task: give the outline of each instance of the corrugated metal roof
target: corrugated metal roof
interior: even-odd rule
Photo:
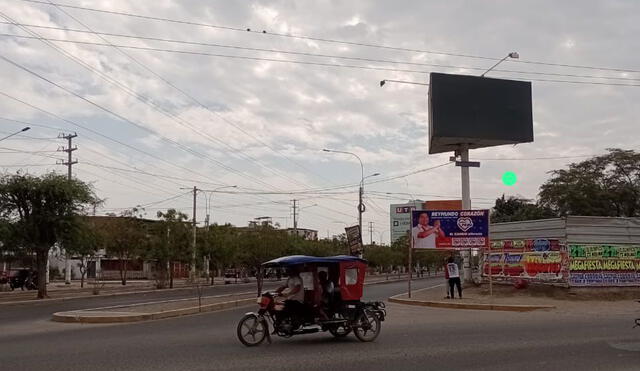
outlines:
[[[567,241],[575,243],[597,243],[620,244],[636,244],[640,245],[640,218],[603,217],[571,216],[567,218]]]
[[[545,238],[564,239],[566,236],[566,221],[562,218],[557,218],[553,219],[549,219],[501,223],[490,224],[490,238],[493,240],[520,239]]]
[[[576,216],[562,218],[491,224],[490,228],[491,240],[549,238],[566,239],[566,243],[623,244],[640,245],[640,218],[608,217]]]

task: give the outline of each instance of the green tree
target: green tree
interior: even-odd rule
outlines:
[[[93,222],[86,218],[76,217],[76,221],[70,225],[65,232],[61,241],[67,255],[79,260],[78,266],[81,274],[81,287],[84,287],[85,278],[88,272],[89,265],[91,261],[95,261],[96,254],[101,244],[100,234]]]
[[[557,217],[553,210],[547,206],[541,206],[523,199],[512,196],[505,198],[505,194],[501,196],[503,197],[496,199],[495,205],[491,211],[491,222],[494,223],[543,219]]]
[[[214,224],[201,234],[201,239],[198,240],[199,244],[199,248],[201,256],[206,256],[209,260],[209,267],[211,271],[211,285],[213,282],[216,270],[223,271],[225,269],[235,267],[239,265],[238,243],[240,232],[235,227],[230,224],[220,225]]]
[[[289,240],[286,232],[269,226],[257,226],[243,231],[237,236],[238,256],[241,263],[251,271],[255,273],[258,286],[258,296],[262,292],[263,274],[262,263],[267,261],[285,255],[289,255],[285,252],[290,251],[288,242]]]
[[[14,226],[16,235],[17,245],[24,249],[35,253],[38,273],[38,298],[45,298],[47,294],[46,280],[48,255],[51,247],[62,240],[64,233],[70,229],[77,221],[77,216],[85,213],[88,207],[98,204],[98,200],[89,184],[76,179],[69,180],[64,176],[53,173],[37,176],[27,174],[5,175],[0,178],[0,218]]]
[[[119,262],[119,272],[122,285],[126,285],[127,281],[128,263],[130,259],[139,258],[144,252],[144,248],[148,243],[148,238],[146,224],[142,218],[141,210],[135,208],[123,211],[119,216],[111,215],[112,219],[103,226],[103,243],[108,254],[116,257]]]
[[[25,249],[21,249],[19,243],[19,237],[16,230],[16,226],[8,220],[0,219],[0,259],[8,264],[8,269],[10,269],[13,262],[21,259],[25,257],[26,253]]]
[[[168,278],[170,288],[173,288],[173,264],[176,262],[185,262],[190,260],[191,252],[190,235],[191,229],[188,223],[188,216],[185,214],[174,209],[169,209],[165,212],[158,211],[157,216],[161,221],[156,223],[153,228],[153,242],[147,252],[147,257],[156,260],[156,269],[159,273],[159,277],[158,284],[159,288],[164,287]]]
[[[560,216],[572,215],[630,217],[640,216],[640,154],[632,150],[608,149],[609,153],[578,163],[571,164],[568,169],[556,170],[552,172],[552,178],[542,185],[539,193],[540,203],[543,207],[548,207]]]

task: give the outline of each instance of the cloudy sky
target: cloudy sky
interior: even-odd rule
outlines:
[[[284,226],[292,226],[291,199],[300,200],[299,227],[318,229],[321,236],[332,235],[358,220],[355,206],[361,167],[353,156],[322,152],[322,147],[358,153],[364,164],[365,174],[381,173],[367,180],[365,226],[374,221],[374,241],[389,241],[389,204],[415,199],[447,199],[460,197],[459,168],[450,165],[427,170],[447,162],[450,154],[428,155],[427,86],[390,83],[381,88],[378,81],[388,79],[428,83],[429,71],[478,75],[508,53],[517,50],[521,60],[505,62],[487,76],[533,81],[534,143],[473,150],[470,157],[483,162],[480,169],[471,169],[473,208],[488,208],[502,193],[534,199],[548,172],[613,147],[639,150],[640,84],[640,4],[636,1],[281,1],[68,1],[63,2],[0,0],[0,135],[4,136],[30,125],[32,130],[0,143],[2,171],[39,174],[48,171],[66,172],[66,168],[56,164],[65,154],[55,151],[65,143],[58,134],[77,132],[74,175],[93,184],[105,203],[99,214],[145,204],[148,217],[171,206],[190,213],[192,201],[185,187],[219,191],[198,196],[198,219],[203,220],[210,199],[212,222],[244,225],[255,217],[269,216]],[[514,187],[503,186],[500,175],[506,171],[515,171],[520,179]]]

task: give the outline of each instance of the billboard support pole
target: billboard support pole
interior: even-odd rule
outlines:
[[[467,143],[461,144],[457,154],[459,154],[461,159],[461,164],[459,165],[461,168],[461,180],[462,206],[463,210],[471,210],[470,186],[469,163],[469,147]],[[467,253],[466,265],[463,263],[464,280],[468,283],[473,281],[472,274],[471,259],[472,261],[472,253],[471,247]]]
[[[488,217],[489,221],[488,246],[487,250],[488,252],[487,254],[488,264],[489,284],[490,298],[492,298],[492,277],[491,246],[491,233],[490,229],[491,221],[490,212]]]
[[[413,239],[413,231],[412,233],[413,225],[413,210],[416,208],[412,206],[411,209],[410,227],[409,236],[409,241],[408,248],[409,246],[408,257],[408,269],[409,267],[408,276],[408,298],[412,298],[412,265]]]

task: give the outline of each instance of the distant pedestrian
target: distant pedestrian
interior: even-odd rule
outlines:
[[[450,294],[449,283],[449,276],[447,266],[447,260],[445,260],[444,267],[443,267],[445,278],[445,284],[446,298],[449,299],[451,298]]]
[[[458,265],[454,261],[453,257],[449,257],[445,272],[448,277],[449,291],[450,296],[453,300],[454,296],[454,286],[456,286],[460,298],[462,298],[462,288],[460,278]]]

